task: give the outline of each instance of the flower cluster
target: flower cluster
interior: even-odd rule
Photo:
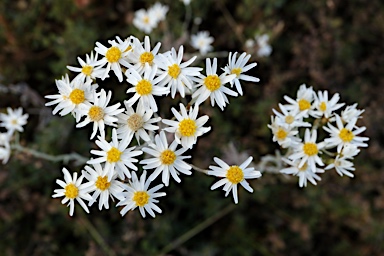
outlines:
[[[339,111],[346,103],[339,103],[340,97],[338,93],[329,98],[327,91],[321,91],[315,92],[312,87],[307,87],[304,83],[298,90],[296,99],[293,99],[288,96],[283,97],[289,104],[279,104],[280,112],[273,110],[275,116],[271,116],[271,124],[267,126],[272,130],[273,136],[273,141],[277,142],[281,147],[287,149],[287,153],[282,159],[288,167],[279,171],[282,173],[295,175],[299,177],[299,187],[307,186],[307,180],[316,185],[316,181],[322,180],[318,174],[330,169],[335,169],[340,176],[345,175],[352,177],[355,169],[353,165],[353,159],[360,151],[359,147],[367,147],[366,142],[369,138],[358,136],[367,128],[358,126],[355,124],[365,110],[358,110],[356,104],[347,107],[339,113]]]
[[[135,14],[133,21],[134,26],[145,33],[151,33],[152,30],[157,27],[159,22],[165,20],[169,7],[161,4],[162,3],[157,2],[147,10],[145,9],[141,9],[136,11]]]
[[[2,160],[2,163],[5,164],[7,163],[10,156],[11,152],[10,142],[12,141],[14,133],[16,132],[23,132],[24,130],[23,126],[27,124],[27,120],[29,116],[28,114],[23,114],[23,110],[21,107],[15,110],[9,107],[7,109],[7,114],[3,113],[0,113],[0,127],[4,127],[6,130],[6,132],[0,134],[0,160]]]
[[[244,94],[239,80],[254,82],[259,82],[258,78],[243,74],[257,65],[254,63],[247,64],[251,56],[245,53],[230,53],[227,66],[223,67],[220,74],[216,59],[206,59],[206,71],[201,74],[202,68],[192,66],[197,56],[184,61],[184,47],[180,46],[178,50],[174,49],[163,53],[159,52],[161,44],[157,43],[152,49],[148,35],[142,43],[137,37],[130,36],[123,40],[119,37],[108,41],[109,47],[96,41],[95,54],[86,55],[86,61],[78,58],[81,67],[67,67],[72,71],[78,73],[72,81],[67,74],[56,82],[58,94],[44,96],[51,101],[45,106],[54,106],[53,114],[65,115],[72,114],[76,121],[76,127],[92,126],[91,138],[99,148],[91,150],[92,158],[88,160],[79,177],[75,173],[71,176],[67,169],[63,168],[64,180],[57,180],[57,184],[63,188],[55,190],[53,197],[65,197],[61,203],[70,205],[70,216],[74,211],[74,199],[88,212],[88,206],[98,201],[99,209],[109,208],[109,199],[118,200],[117,206],[124,206],[120,215],[124,215],[129,211],[138,207],[143,218],[146,212],[155,218],[155,212],[160,213],[157,197],[165,196],[165,192],[158,192],[164,185],[169,186],[171,179],[181,183],[180,174],[191,175],[192,166],[184,160],[191,158],[186,152],[194,147],[199,137],[210,131],[211,127],[205,126],[209,119],[207,115],[200,115],[199,111],[202,104],[209,98],[212,106],[218,105],[222,111],[229,102],[229,96],[238,96]],[[206,174],[225,178],[212,186],[212,189],[225,184],[224,189],[227,193],[232,189],[235,202],[237,204],[237,183],[249,191],[253,191],[245,179],[261,177],[261,173],[247,166],[251,163],[252,157],[239,166],[230,167],[222,161],[214,159],[221,167],[210,167],[213,171]],[[120,82],[127,81],[126,100],[111,105],[112,91],[106,91],[96,83],[97,79],[108,79],[112,73]],[[159,116],[159,105],[156,100],[169,95],[173,99],[189,100],[188,104],[179,103],[178,108],[171,107],[172,116],[168,119]],[[160,176],[163,184],[150,188],[150,183]],[[109,141],[107,127],[111,127],[112,135]],[[143,169],[142,175],[136,174]],[[87,206],[84,201],[89,201]]]

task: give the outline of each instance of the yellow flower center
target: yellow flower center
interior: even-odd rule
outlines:
[[[210,90],[212,92],[220,88],[221,84],[220,78],[216,75],[209,75],[204,79],[204,83],[208,90]]]
[[[96,122],[102,120],[104,116],[104,112],[102,108],[98,106],[93,106],[89,109],[88,114],[89,118],[93,121]]]
[[[319,105],[319,110],[323,111],[322,112],[326,111],[327,107],[326,103],[325,102],[321,102]]]
[[[239,77],[242,71],[242,69],[240,68],[234,68],[231,70],[231,74],[236,74],[237,77]]]
[[[244,178],[244,174],[242,170],[242,169],[237,166],[233,165],[235,166],[232,166],[227,170],[226,177],[231,183],[236,184],[240,183]]]
[[[136,132],[137,131],[143,127],[144,122],[141,116],[135,113],[136,114],[133,114],[128,118],[127,123],[128,127],[132,130]]]
[[[152,65],[154,58],[154,54],[153,56],[152,52],[145,52],[141,54],[140,57],[140,62],[143,64],[147,63],[151,65]]]
[[[161,163],[165,165],[169,165],[173,164],[176,159],[176,155],[172,150],[166,149],[168,150],[165,150],[161,153],[160,158]]]
[[[148,16],[146,16],[143,18],[143,22],[146,24],[148,24],[150,20]]]
[[[179,75],[181,70],[179,66],[177,64],[173,64],[173,65],[168,67],[168,73],[172,78],[176,79]]]
[[[141,207],[147,204],[149,200],[150,196],[149,195],[146,191],[135,191],[133,197],[133,201],[135,201],[136,205]]]
[[[179,130],[182,136],[186,136],[187,137],[191,136],[195,134],[197,128],[196,123],[195,121],[188,118],[184,119],[179,123]]]
[[[18,124],[18,120],[16,119],[12,119],[11,122],[11,124],[16,125]]]
[[[122,152],[117,149],[118,148],[112,147],[107,153],[107,161],[111,163],[118,162],[120,159]]]
[[[150,94],[152,91],[152,86],[151,82],[145,79],[141,79],[136,86],[136,92],[142,96]]]
[[[100,190],[104,191],[108,189],[112,183],[108,182],[108,178],[109,177],[105,176],[104,177],[98,176],[96,183],[95,181],[95,186]]]
[[[283,140],[287,137],[288,133],[283,129],[281,128],[280,127],[276,133],[276,137],[279,139],[277,140]]]
[[[93,67],[89,65],[86,65],[82,67],[82,71],[80,71],[86,75],[86,76],[90,76],[93,70]]]
[[[118,62],[121,57],[121,51],[118,47],[114,46],[107,50],[106,55],[105,55],[109,63],[113,63]]]
[[[307,142],[309,143],[305,143],[303,147],[303,150],[306,155],[311,156],[316,155],[318,153],[318,149],[316,144],[315,143]]]
[[[75,105],[76,103],[76,105],[81,103],[84,102],[85,98],[85,94],[83,90],[79,89],[75,89],[70,93],[69,98]]]
[[[353,132],[351,130],[345,128],[341,129],[341,130],[339,134],[340,139],[344,142],[349,142],[353,140],[354,136]]]
[[[309,109],[311,106],[310,102],[304,99],[300,99],[299,102],[298,101],[300,111],[303,111]]]
[[[66,197],[72,199],[76,198],[78,196],[79,192],[78,188],[72,183],[71,183],[67,185],[66,185],[64,194],[65,194]]]
[[[285,122],[288,124],[292,124],[293,123],[295,118],[291,115],[289,115],[285,117]]]

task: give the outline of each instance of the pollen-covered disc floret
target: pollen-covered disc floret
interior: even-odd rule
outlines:
[[[243,186],[247,191],[252,193],[253,191],[246,179],[253,179],[261,177],[261,172],[254,170],[254,167],[248,167],[254,158],[250,157],[240,165],[234,165],[230,166],[219,158],[215,157],[214,160],[219,166],[209,166],[210,171],[207,172],[208,175],[216,176],[217,177],[222,178],[211,186],[211,191],[219,187],[224,186],[223,189],[226,193],[225,196],[228,196],[229,192],[232,191],[233,198],[235,203],[238,204],[238,200],[237,183]]]
[[[123,186],[124,192],[120,193],[119,202],[116,206],[124,206],[120,212],[123,217],[129,210],[133,210],[138,207],[141,214],[144,219],[147,211],[155,219],[155,212],[160,213],[163,211],[155,204],[159,202],[156,198],[164,196],[167,194],[164,192],[157,192],[165,185],[161,184],[156,186],[150,189],[149,188],[151,181],[150,179],[146,179],[146,171],[143,171],[143,174],[141,175],[139,180],[136,173],[132,173],[132,178],[129,182],[129,185],[125,184]]]
[[[63,168],[62,171],[64,175],[64,181],[57,179],[56,183],[63,188],[59,189],[55,189],[54,192],[55,194],[51,196],[54,198],[60,197],[64,197],[60,203],[65,204],[70,207],[69,212],[69,216],[73,216],[75,204],[75,199],[88,214],[89,212],[88,208],[83,200],[89,201],[93,200],[89,193],[90,188],[92,185],[90,182],[82,183],[84,177],[82,174],[78,179],[77,172],[73,173],[73,177],[66,168]]]
[[[191,170],[191,166],[182,160],[190,158],[190,156],[182,156],[188,148],[183,148],[177,149],[178,142],[174,141],[168,146],[168,143],[164,131],[161,131],[160,134],[155,136],[154,143],[149,144],[149,147],[144,147],[142,150],[153,157],[145,159],[139,162],[143,165],[144,169],[148,170],[155,169],[149,177],[150,180],[154,180],[162,172],[162,181],[166,187],[169,185],[170,176],[180,184],[181,180],[178,175],[181,173],[188,175],[192,174]]]
[[[196,145],[197,138],[207,132],[212,128],[208,127],[202,127],[207,122],[209,118],[207,115],[197,118],[199,108],[198,106],[192,107],[191,105],[188,113],[185,106],[180,103],[180,113],[174,108],[171,109],[172,112],[177,121],[165,119],[161,121],[171,127],[164,128],[165,131],[170,132],[175,134],[175,141],[180,144],[181,144],[183,148],[192,148],[195,143]]]

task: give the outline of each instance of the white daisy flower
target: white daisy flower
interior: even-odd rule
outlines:
[[[198,89],[193,93],[192,98],[196,100],[196,105],[198,105],[205,101],[209,96],[211,100],[211,105],[214,107],[215,101],[222,111],[225,106],[229,102],[226,94],[233,96],[238,96],[238,94],[230,89],[223,85],[233,80],[236,76],[236,74],[228,75],[224,73],[219,76],[216,74],[217,70],[217,58],[214,57],[212,67],[211,62],[208,57],[206,60],[206,68],[207,76],[201,75],[199,79],[197,79],[198,84],[197,85]]]
[[[121,103],[117,103],[111,106],[106,106],[109,104],[112,94],[110,90],[107,95],[106,91],[102,89],[98,96],[96,92],[94,92],[94,104],[87,104],[83,106],[80,110],[82,114],[86,116],[85,120],[84,120],[76,125],[77,128],[85,126],[90,123],[93,123],[93,131],[91,135],[90,139],[93,139],[99,129],[100,132],[100,136],[105,138],[105,125],[112,126],[116,126],[115,122],[118,120],[117,115],[124,111],[124,109],[119,109]]]
[[[313,99],[314,101],[314,96],[315,94],[312,87],[307,88],[305,84],[302,84],[299,89],[297,93],[297,97],[296,100],[293,99],[286,95],[285,94],[284,99],[291,105],[285,105],[285,108],[289,110],[296,109],[297,109],[301,112],[306,111],[308,112],[302,117],[306,118],[310,116],[309,115],[313,109],[314,107],[312,104]]]
[[[104,69],[104,73],[102,74],[101,79],[104,80],[108,75],[111,68],[120,82],[124,81],[123,80],[122,70],[120,64],[128,68],[131,66],[125,59],[130,51],[126,51],[130,43],[128,40],[119,43],[114,40],[107,41],[112,45],[108,48],[101,44],[102,43],[96,42],[95,51],[104,57],[93,64],[103,66],[107,64],[106,68]]]
[[[88,201],[93,200],[89,193],[89,189],[92,184],[90,182],[82,183],[84,176],[82,175],[77,179],[77,172],[74,172],[72,177],[66,168],[63,168],[62,171],[64,175],[64,181],[57,179],[56,183],[62,187],[62,189],[55,189],[54,192],[53,198],[62,197],[66,197],[60,202],[63,204],[69,203],[66,205],[70,207],[69,214],[71,216],[73,216],[75,203],[75,199],[88,214],[89,212],[88,208],[83,199]]]
[[[369,145],[364,142],[369,140],[369,137],[364,137],[356,136],[366,130],[366,127],[362,127],[358,128],[355,125],[357,121],[357,117],[353,119],[344,126],[340,116],[336,115],[336,120],[337,128],[328,122],[328,127],[324,125],[323,129],[329,133],[330,133],[331,138],[326,138],[325,141],[327,144],[327,148],[337,146],[337,152],[340,153],[342,149],[345,145],[352,144],[359,147],[366,147]]]
[[[219,187],[224,185],[223,190],[226,191],[225,197],[226,195],[227,197],[229,193],[232,189],[232,192],[235,204],[239,203],[238,202],[237,184],[240,183],[248,192],[252,193],[253,191],[246,179],[253,179],[261,177],[261,173],[259,171],[255,171],[253,167],[246,168],[252,161],[253,157],[250,157],[246,160],[239,166],[235,165],[230,166],[220,159],[214,156],[214,161],[220,166],[209,166],[210,171],[207,172],[208,175],[224,178],[214,183],[211,187],[211,191]]]
[[[77,122],[79,122],[81,118],[81,114],[79,111],[80,107],[82,107],[86,104],[93,102],[94,91],[96,88],[91,85],[92,80],[88,80],[84,83],[79,80],[75,80],[69,81],[68,74],[60,80],[56,80],[56,85],[60,94],[54,95],[46,95],[45,98],[53,100],[45,104],[45,106],[57,105],[52,112],[54,115],[58,112],[62,116],[72,113],[75,117]]]
[[[161,131],[160,134],[155,136],[155,144],[151,143],[148,147],[144,147],[142,150],[146,153],[155,157],[146,159],[140,161],[140,164],[144,165],[143,168],[147,170],[150,169],[155,169],[153,173],[147,178],[153,181],[162,172],[162,181],[167,187],[169,184],[170,175],[171,177],[180,184],[181,180],[178,175],[180,172],[187,175],[192,175],[191,166],[186,163],[183,159],[191,158],[188,156],[181,156],[188,148],[183,148],[176,150],[178,143],[174,140],[168,147],[168,143],[164,131]]]
[[[142,151],[134,151],[134,147],[127,148],[130,142],[129,138],[125,138],[119,142],[118,140],[116,130],[117,129],[113,128],[112,133],[112,141],[108,143],[105,139],[99,136],[95,142],[101,150],[91,150],[91,153],[101,157],[87,161],[88,164],[106,163],[105,168],[108,173],[108,177],[110,180],[116,171],[119,177],[119,178],[123,180],[125,175],[127,178],[131,178],[131,174],[128,167],[136,171],[139,169],[132,163],[139,161],[135,157],[142,154]]]
[[[80,69],[79,67],[67,66],[69,70],[74,72],[79,73],[74,79],[79,79],[83,82],[87,80],[94,80],[97,78],[101,78],[104,72],[104,70],[101,66],[97,67],[95,63],[97,62],[98,58],[98,54],[97,52],[94,56],[93,51],[92,51],[90,55],[86,54],[86,61],[83,61],[79,56],[77,59],[81,67]]]
[[[183,148],[187,148],[191,149],[196,142],[198,137],[210,131],[211,127],[202,127],[207,122],[209,118],[207,115],[197,118],[199,108],[195,105],[194,109],[191,105],[188,114],[184,105],[180,102],[180,109],[181,113],[177,112],[175,108],[171,108],[171,110],[177,120],[177,121],[162,119],[162,122],[172,127],[164,128],[164,130],[168,132],[175,133],[175,141],[180,144],[181,144]]]
[[[158,57],[157,54],[162,43],[158,42],[151,52],[150,38],[147,36],[145,36],[144,41],[144,48],[141,43],[137,38],[133,38],[133,50],[129,52],[128,57],[131,63],[133,63],[133,68],[141,75],[144,71],[146,64],[150,66],[151,68],[154,64],[154,60]]]
[[[139,9],[141,10],[138,10],[134,13],[133,24],[136,28],[143,32],[148,34],[152,32],[152,31],[157,25],[157,21],[158,23],[157,17],[152,13],[151,12],[144,9]]]
[[[278,143],[282,148],[295,147],[299,142],[300,144],[300,138],[297,137],[298,132],[297,130],[293,130],[294,127],[286,126],[288,125],[281,124],[277,121],[281,118],[271,116],[271,124],[267,127],[271,129],[273,136],[272,140],[275,142],[279,142]]]
[[[183,59],[183,46],[180,46],[178,54],[173,47],[169,54],[160,54],[158,59],[157,64],[162,73],[163,74],[159,75],[165,79],[159,83],[159,86],[165,86],[171,90],[171,97],[174,98],[177,91],[180,93],[181,97],[185,98],[185,91],[189,92],[192,91],[193,83],[192,79],[199,76],[202,68],[194,67],[188,67],[196,58],[196,56],[185,62],[181,63]]]
[[[213,47],[210,45],[213,43],[214,39],[213,37],[209,36],[209,32],[207,31],[201,31],[196,34],[197,35],[192,35],[191,38],[191,46],[196,49],[199,50],[201,55],[205,55],[209,52],[213,50]]]
[[[316,143],[317,135],[317,130],[312,130],[312,134],[308,128],[306,128],[304,136],[304,143],[300,143],[294,147],[294,153],[287,158],[291,159],[293,161],[299,161],[298,168],[302,168],[306,164],[311,168],[314,173],[316,169],[316,162],[320,166],[324,165],[321,158],[318,155],[324,147],[324,142]]]
[[[150,133],[159,129],[159,126],[153,124],[160,121],[161,117],[152,118],[154,112],[150,109],[146,110],[142,104],[137,104],[136,112],[132,107],[128,106],[127,102],[125,100],[124,104],[125,104],[126,111],[118,115],[118,121],[119,126],[117,130],[117,134],[119,139],[127,137],[132,138],[134,134],[137,141],[140,145],[140,138],[147,142],[151,140]]]
[[[148,14],[155,19],[156,23],[156,24],[161,21],[165,20],[167,12],[168,12],[169,8],[169,7],[158,2],[155,3],[155,4],[148,9]],[[145,33],[149,33],[151,32],[147,32]]]
[[[123,217],[129,210],[133,210],[138,207],[141,214],[144,219],[147,211],[155,219],[155,215],[154,211],[161,214],[162,210],[155,204],[159,202],[156,198],[161,197],[167,194],[164,192],[157,192],[165,185],[160,184],[148,190],[151,181],[150,179],[146,180],[146,171],[144,170],[139,181],[136,173],[132,173],[132,179],[129,185],[124,185],[124,188],[128,191],[122,193],[122,197],[117,205],[118,206],[124,205],[124,208],[119,212]]]
[[[352,144],[345,144],[343,148],[341,153],[342,157],[353,159],[351,158],[355,157],[358,153],[359,155],[360,150],[356,145]]]
[[[7,114],[3,113],[0,113],[0,127],[5,127],[7,130],[10,137],[14,132],[14,131],[23,132],[24,130],[23,126],[27,124],[27,120],[29,116],[28,114],[23,114],[23,109],[20,107],[14,110],[8,106],[7,110]]]
[[[324,91],[324,92],[319,91],[317,96],[314,102],[314,105],[316,109],[312,112],[312,116],[316,117],[317,118],[324,116],[325,118],[329,118],[334,114],[332,113],[346,104],[344,103],[340,103],[338,104],[340,97],[338,93],[334,94],[332,98],[328,101],[328,91]]]
[[[348,123],[352,120],[356,118],[356,119],[361,118],[362,118],[362,113],[366,110],[360,110],[356,108],[358,104],[356,102],[355,104],[348,106],[341,112],[341,118],[343,122]]]
[[[157,112],[158,108],[155,100],[153,96],[161,96],[169,93],[169,89],[156,85],[163,79],[160,77],[155,78],[157,71],[157,67],[155,64],[151,69],[146,63],[146,68],[142,77],[136,70],[132,68],[127,70],[125,74],[126,74],[128,83],[132,84],[134,86],[127,90],[127,93],[135,93],[127,102],[128,106],[132,106],[138,99],[140,104],[142,104],[146,110],[152,110],[153,112]]]
[[[283,105],[279,103],[279,107],[282,112],[282,113],[279,112],[274,109],[272,109],[276,117],[275,122],[279,125],[285,126],[290,129],[297,127],[311,127],[311,124],[303,121],[303,117],[306,115],[307,111],[303,111],[301,112],[297,109],[293,109],[289,110]]]
[[[258,47],[257,55],[260,57],[264,57],[269,56],[272,52],[272,48],[269,43],[269,35],[265,34],[261,35],[259,35],[255,36],[255,37]]]
[[[123,183],[117,180],[117,173],[113,174],[112,178],[107,177],[109,176],[107,168],[103,168],[101,164],[94,164],[93,168],[89,166],[85,166],[85,171],[82,172],[83,176],[89,181],[91,185],[89,188],[90,192],[94,191],[92,198],[89,202],[88,206],[90,206],[98,200],[99,204],[98,205],[100,211],[104,207],[109,210],[109,198],[113,199],[118,197],[123,191]]]
[[[356,170],[355,169],[352,161],[349,161],[348,158],[347,158],[343,156],[337,155],[333,163],[330,164],[324,169],[327,170],[334,168],[339,175],[341,176],[345,175],[352,178],[354,177],[354,174],[351,172]]]
[[[236,77],[231,81],[230,82],[232,88],[234,83],[235,84],[236,88],[240,95],[243,95],[242,86],[241,88],[240,80],[242,80],[252,82],[259,82],[260,80],[261,79],[255,77],[243,74],[257,65],[256,63],[251,63],[247,65],[246,65],[251,56],[250,54],[245,53],[245,52],[241,54],[237,60],[236,59],[237,52],[236,52],[232,55],[231,51],[229,54],[229,61],[227,66],[223,69],[226,74],[236,74]]]
[[[307,185],[307,180],[311,182],[313,185],[317,185],[316,181],[320,181],[322,179],[315,173],[324,173],[324,170],[319,168],[313,169],[306,163],[304,163],[300,168],[299,166],[300,162],[298,161],[294,161],[284,158],[283,157],[283,161],[289,165],[290,167],[285,168],[280,170],[280,174],[281,173],[297,176],[299,177],[299,186],[302,187],[306,187]]]

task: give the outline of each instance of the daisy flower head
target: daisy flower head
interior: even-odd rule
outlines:
[[[139,211],[144,219],[147,211],[155,219],[155,212],[162,213],[162,210],[155,204],[159,202],[156,198],[161,197],[167,194],[164,192],[157,192],[165,185],[160,184],[150,189],[148,188],[151,182],[150,178],[146,180],[146,171],[144,170],[139,180],[136,173],[132,173],[132,180],[129,181],[129,185],[124,185],[125,190],[121,195],[120,201],[116,206],[124,206],[120,213],[123,217],[129,210],[133,210],[139,207]]]
[[[188,149],[186,148],[176,149],[178,144],[175,140],[169,146],[164,131],[161,131],[160,134],[155,136],[155,143],[149,144],[149,147],[144,147],[142,150],[146,153],[155,157],[146,159],[140,161],[140,164],[144,164],[143,168],[147,170],[150,169],[155,169],[153,173],[150,175],[149,179],[153,181],[161,172],[162,174],[162,181],[167,187],[169,184],[170,175],[171,177],[180,184],[181,180],[178,175],[180,172],[187,175],[192,175],[191,166],[186,163],[184,159],[190,158],[190,156],[181,156]]]
[[[306,187],[307,185],[307,181],[310,181],[313,185],[317,185],[316,181],[320,181],[321,180],[320,176],[315,173],[324,173],[324,170],[319,168],[312,169],[307,163],[304,163],[300,168],[299,166],[300,162],[298,161],[293,161],[285,158],[281,159],[290,166],[288,167],[280,170],[280,173],[292,175],[300,177],[299,178],[299,186],[302,187]]]
[[[159,71],[164,72],[159,76],[164,78],[164,81],[160,82],[159,86],[165,86],[171,90],[171,97],[174,98],[177,91],[180,93],[181,97],[185,98],[185,92],[188,91],[188,92],[192,91],[193,84],[192,80],[200,75],[202,68],[194,67],[188,67],[196,58],[196,56],[185,62],[181,63],[183,59],[183,46],[181,45],[177,54],[175,48],[172,48],[169,54],[159,54],[158,62],[156,62],[159,68]]]
[[[267,127],[271,129],[273,136],[273,141],[278,143],[281,147],[286,148],[293,147],[300,143],[300,139],[296,136],[298,133],[298,131],[293,129],[294,127],[287,126],[278,122],[280,118],[271,116],[271,124]]]
[[[192,35],[191,38],[191,46],[196,49],[199,50],[201,55],[205,55],[209,52],[213,50],[213,47],[210,45],[213,43],[214,39],[213,37],[209,36],[209,32],[207,31],[201,31],[196,34],[197,35]]]
[[[134,134],[139,146],[140,144],[140,138],[146,142],[151,140],[150,134],[159,129],[159,126],[153,124],[160,121],[162,117],[156,117],[152,118],[154,112],[150,109],[146,110],[142,104],[137,104],[136,111],[131,107],[130,107],[125,100],[124,104],[125,104],[126,111],[118,115],[118,123],[117,134],[120,139],[127,137],[132,138]]]
[[[14,132],[14,131],[23,132],[24,130],[23,126],[27,124],[27,120],[29,116],[28,114],[23,114],[23,109],[20,107],[16,109],[15,110],[9,107],[7,109],[7,114],[3,113],[0,113],[0,127],[5,127],[7,130],[10,137]]]
[[[261,35],[256,35],[255,37],[258,48],[257,55],[260,57],[265,57],[269,56],[272,52],[272,48],[269,43],[269,35],[267,34],[263,34]]]
[[[98,200],[99,204],[98,205],[100,211],[104,207],[105,209],[109,209],[109,198],[113,199],[118,198],[123,190],[123,183],[117,180],[117,173],[113,173],[112,178],[107,177],[111,174],[109,174],[107,169],[100,164],[94,164],[93,167],[87,166],[84,167],[85,171],[82,172],[83,175],[89,182],[91,184],[89,188],[90,192],[94,191],[92,198],[89,202],[88,206],[90,206]]]
[[[82,183],[84,177],[82,174],[78,179],[77,172],[74,172],[72,177],[66,168],[63,168],[62,171],[64,175],[64,181],[57,179],[56,183],[63,188],[59,189],[55,189],[54,192],[53,198],[62,197],[64,196],[64,200],[63,198],[61,202],[63,204],[69,203],[66,205],[70,207],[69,214],[72,217],[74,212],[75,199],[88,214],[89,212],[88,208],[83,200],[89,201],[93,199],[92,198],[89,193],[89,189],[92,184],[88,182],[86,183]]]
[[[341,176],[345,175],[352,178],[354,177],[354,174],[351,172],[355,171],[355,169],[352,160],[351,162],[349,158],[343,156],[337,155],[333,163],[330,164],[324,169],[327,170],[334,168],[339,175]]]
[[[149,36],[145,36],[144,41],[144,48],[143,46],[139,39],[135,38],[133,38],[133,50],[129,52],[128,57],[131,63],[133,63],[133,69],[135,69],[140,75],[144,72],[146,65],[150,67],[151,67],[155,64],[155,59],[158,58],[158,52],[162,43],[158,42],[155,47],[151,51],[151,47],[150,40]]]
[[[345,125],[343,123],[340,116],[336,114],[336,123],[337,127],[333,126],[332,124],[328,123],[328,128],[326,125],[322,128],[330,134],[331,138],[326,138],[325,141],[327,143],[327,147],[333,147],[337,146],[337,152],[340,153],[343,147],[350,144],[354,145],[358,147],[366,147],[369,145],[364,142],[369,140],[369,137],[364,137],[356,136],[366,130],[366,127],[362,127],[358,128],[356,126],[357,118],[353,119]]]
[[[344,103],[339,103],[337,102],[341,99],[338,93],[334,94],[332,98],[328,101],[328,91],[319,91],[315,98],[314,105],[316,109],[312,113],[313,116],[317,118],[324,116],[325,118],[329,118],[333,115],[334,111],[338,110],[340,108],[346,104]]]
[[[133,24],[136,28],[143,32],[148,34],[152,32],[153,29],[157,26],[158,18],[155,14],[148,10],[148,11],[144,9],[139,9],[141,10],[138,10],[134,13]]]
[[[71,113],[75,116],[76,122],[79,122],[81,118],[81,112],[78,110],[86,104],[88,104],[93,101],[95,86],[92,85],[92,80],[87,80],[85,83],[77,79],[69,81],[68,74],[60,80],[56,80],[56,85],[60,94],[54,95],[46,95],[45,98],[53,100],[45,104],[45,106],[57,105],[52,112],[54,115],[59,112],[60,115],[63,116]]]
[[[216,74],[217,70],[217,58],[214,58],[211,66],[211,61],[208,57],[206,60],[206,66],[207,76],[201,75],[197,82],[198,82],[197,87],[201,87],[193,93],[192,98],[196,100],[195,102],[197,106],[198,105],[205,101],[209,96],[213,107],[216,102],[222,111],[228,102],[229,103],[228,99],[226,94],[237,97],[238,95],[236,92],[224,86],[227,83],[236,78],[236,74],[228,75],[224,73],[219,76]]]
[[[0,160],[2,160],[2,163],[5,164],[8,162],[11,152],[10,143],[9,145],[10,138],[10,134],[8,133],[0,133]]]
[[[236,61],[237,53],[236,51],[233,55],[230,51],[229,56],[229,62],[227,66],[223,69],[226,74],[236,74],[236,77],[231,81],[230,82],[232,88],[234,83],[236,87],[236,88],[240,95],[243,95],[242,86],[241,88],[240,80],[242,80],[252,82],[259,82],[260,80],[261,79],[255,77],[243,74],[257,65],[256,63],[251,63],[247,65],[246,65],[252,55],[245,53],[245,52],[241,54],[237,60]]]
[[[108,178],[111,180],[115,172],[117,172],[119,178],[123,180],[124,177],[131,178],[131,174],[128,167],[133,170],[137,171],[138,168],[132,163],[139,161],[134,157],[141,155],[143,151],[134,151],[134,147],[127,148],[130,142],[130,138],[124,138],[123,140],[119,141],[117,137],[117,133],[115,128],[113,128],[112,133],[112,141],[108,143],[105,139],[99,136],[95,142],[101,150],[91,150],[92,154],[99,156],[98,158],[92,159],[86,162],[89,164],[105,163],[105,168],[108,173]]]
[[[297,127],[311,127],[311,124],[303,121],[303,118],[306,112],[301,112],[297,109],[293,109],[289,110],[283,105],[279,103],[279,107],[282,113],[279,112],[274,109],[272,109],[273,113],[277,116],[275,120],[278,125],[286,126],[286,127],[291,129]]]
[[[314,99],[314,95],[315,95],[312,87],[307,88],[305,84],[302,84],[299,89],[297,93],[297,97],[296,100],[293,99],[286,95],[285,94],[284,98],[289,104],[284,106],[289,110],[293,109],[297,109],[301,112],[305,112],[306,113],[302,116],[305,118],[309,117],[310,112],[313,110],[314,106],[313,107],[312,102]]]
[[[76,127],[83,127],[90,123],[93,123],[93,131],[91,135],[90,139],[93,139],[99,129],[100,132],[100,136],[105,138],[105,125],[112,126],[116,126],[115,122],[119,119],[115,116],[124,111],[123,109],[119,109],[121,103],[117,103],[111,106],[107,106],[111,100],[112,92],[108,90],[108,94],[102,89],[99,95],[94,91],[94,104],[87,104],[83,106],[80,110],[84,116],[86,116],[84,120],[76,125]]]
[[[158,86],[158,83],[163,79],[160,77],[155,78],[157,71],[157,66],[153,65],[151,69],[147,63],[146,67],[143,75],[141,75],[133,68],[127,69],[126,74],[128,83],[132,84],[134,86],[127,90],[127,93],[135,93],[127,102],[128,106],[132,106],[138,99],[140,104],[142,104],[146,110],[151,110],[157,113],[158,109],[154,96],[161,96],[169,93],[169,88]]]
[[[97,78],[101,78],[104,72],[104,69],[100,66],[96,67],[96,63],[98,59],[98,53],[96,52],[95,56],[92,51],[90,55],[86,54],[86,61],[82,60],[79,56],[77,59],[81,67],[66,66],[69,70],[74,72],[79,73],[74,79],[78,79],[83,82],[87,80],[94,80]]]
[[[167,12],[168,12],[169,8],[169,7],[158,2],[155,3],[155,4],[148,9],[148,14],[156,20],[156,26],[158,22],[165,20]],[[145,33],[149,33],[151,32],[147,32]]]
[[[324,142],[316,143],[317,135],[317,130],[313,130],[312,132],[307,128],[304,135],[304,142],[299,144],[293,148],[295,152],[288,157],[291,161],[299,161],[298,168],[302,168],[306,163],[310,169],[311,168],[313,172],[315,172],[317,163],[320,166],[325,166],[322,160],[318,155],[325,146]]]
[[[349,106],[347,106],[341,113],[341,118],[343,122],[348,123],[354,119],[362,118],[362,113],[366,110],[362,109],[362,110],[357,109],[357,103],[354,104]],[[333,119],[332,121],[334,121]]]
[[[114,40],[107,41],[112,46],[107,47],[96,41],[95,51],[105,57],[95,62],[95,65],[103,67],[106,63],[107,65],[101,77],[102,81],[103,80],[108,77],[111,68],[120,82],[124,81],[123,80],[123,76],[121,66],[122,65],[125,67],[130,67],[130,65],[125,59],[130,51],[126,51],[130,43],[127,39],[121,43],[119,43]]]
[[[220,166],[209,166],[210,171],[206,174],[222,178],[211,186],[211,191],[221,186],[224,186],[223,189],[226,193],[225,196],[228,196],[229,192],[232,191],[233,196],[235,204],[239,203],[238,202],[237,184],[242,185],[248,192],[252,193],[253,191],[246,179],[253,179],[261,177],[261,173],[259,171],[255,171],[253,167],[247,167],[252,161],[253,157],[250,157],[246,160],[239,166],[235,165],[230,166],[222,160],[216,157],[215,156],[214,161]]]
[[[202,127],[207,122],[209,118],[207,115],[197,118],[199,108],[195,105],[194,109],[191,105],[188,113],[186,107],[180,102],[180,113],[174,108],[170,108],[175,117],[177,121],[172,120],[162,119],[162,122],[171,127],[164,128],[165,131],[170,132],[175,134],[175,141],[180,144],[181,144],[183,148],[187,148],[191,149],[196,142],[198,137],[210,131],[211,127]]]

